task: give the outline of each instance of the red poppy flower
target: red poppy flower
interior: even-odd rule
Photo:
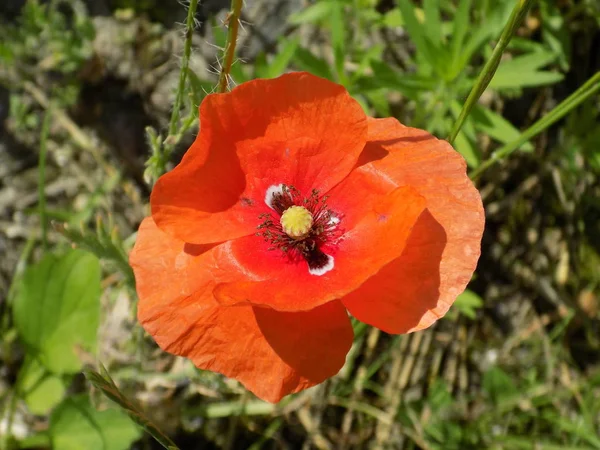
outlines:
[[[421,130],[405,127],[394,119],[368,119],[357,102],[339,85],[305,73],[291,73],[272,80],[255,80],[238,86],[229,93],[207,95],[200,108],[201,131],[179,165],[159,179],[151,195],[152,217],[143,220],[130,260],[135,273],[139,297],[138,318],[162,349],[191,359],[197,367],[222,373],[238,380],[259,397],[272,402],[319,383],[339,372],[354,337],[348,313],[389,333],[406,333],[425,328],[443,316],[470,279],[479,256],[484,217],[480,195],[467,177],[464,160],[450,145]]]

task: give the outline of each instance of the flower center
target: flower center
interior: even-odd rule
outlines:
[[[284,232],[290,237],[294,239],[304,239],[309,233],[313,224],[313,217],[310,211],[304,207],[295,205],[286,209],[283,213],[280,219],[280,223]]]
[[[257,235],[263,237],[270,245],[269,250],[279,249],[293,261],[302,260],[307,262],[309,274],[320,276],[332,270],[334,266],[334,258],[330,253],[337,245],[342,234],[341,221],[339,215],[327,207],[327,196],[321,196],[317,190],[313,190],[307,197],[291,185],[272,185],[266,192],[265,202],[273,212],[261,214],[262,223],[258,227]]]

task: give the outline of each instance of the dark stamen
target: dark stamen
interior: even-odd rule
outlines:
[[[277,214],[265,213],[258,217],[264,221],[258,226],[259,231],[257,235],[262,236],[270,245],[269,250],[279,249],[292,259],[302,258],[306,261],[310,269],[315,270],[325,267],[329,262],[329,257],[322,250],[323,245],[335,243],[342,233],[338,225],[340,220],[335,221],[331,218],[339,218],[327,206],[327,196],[319,197],[319,190],[313,189],[310,195],[305,197],[293,186],[283,185],[281,192],[274,193],[270,204]],[[280,216],[293,205],[305,207],[313,215],[313,225],[304,239],[295,239],[287,235],[280,224]]]

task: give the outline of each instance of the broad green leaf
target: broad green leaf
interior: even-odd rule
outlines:
[[[469,290],[465,290],[463,293],[458,296],[454,304],[454,305],[461,313],[470,318],[473,319],[475,318],[477,309],[480,309],[483,305],[483,300],[475,293]]]
[[[502,116],[485,107],[476,104],[471,113],[471,117],[475,125],[478,129],[491,137],[498,142],[505,144],[514,140],[520,137],[521,132]],[[533,147],[531,143],[527,142],[523,146],[521,150],[526,151],[532,151]]]
[[[335,7],[334,1],[321,1],[289,16],[288,23],[294,25],[298,25],[306,23],[314,23],[329,17],[333,8]]]
[[[48,253],[38,264],[29,267],[24,273],[14,302],[13,313],[15,325],[20,336],[30,352],[50,371],[57,374],[78,372],[83,365],[77,354],[78,349],[94,353],[99,319],[100,275],[100,267],[98,259],[92,254],[79,250],[71,250],[60,257]]]
[[[65,385],[61,378],[48,372],[34,357],[28,357],[22,367],[19,373],[19,385],[20,395],[25,401],[30,412],[37,415],[43,415],[47,413],[62,400],[65,392]]]
[[[139,429],[125,413],[116,409],[109,409],[102,411],[97,411],[91,404],[88,395],[80,395],[66,398],[64,402],[54,410],[50,418],[49,432],[53,448],[63,450],[126,450],[130,448],[132,443],[140,438],[141,433]]]

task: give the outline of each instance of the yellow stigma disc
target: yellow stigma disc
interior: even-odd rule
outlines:
[[[311,213],[305,208],[301,206],[290,206],[282,215],[280,221],[282,227],[285,233],[290,237],[294,239],[301,239],[307,236],[313,224],[313,218]]]

